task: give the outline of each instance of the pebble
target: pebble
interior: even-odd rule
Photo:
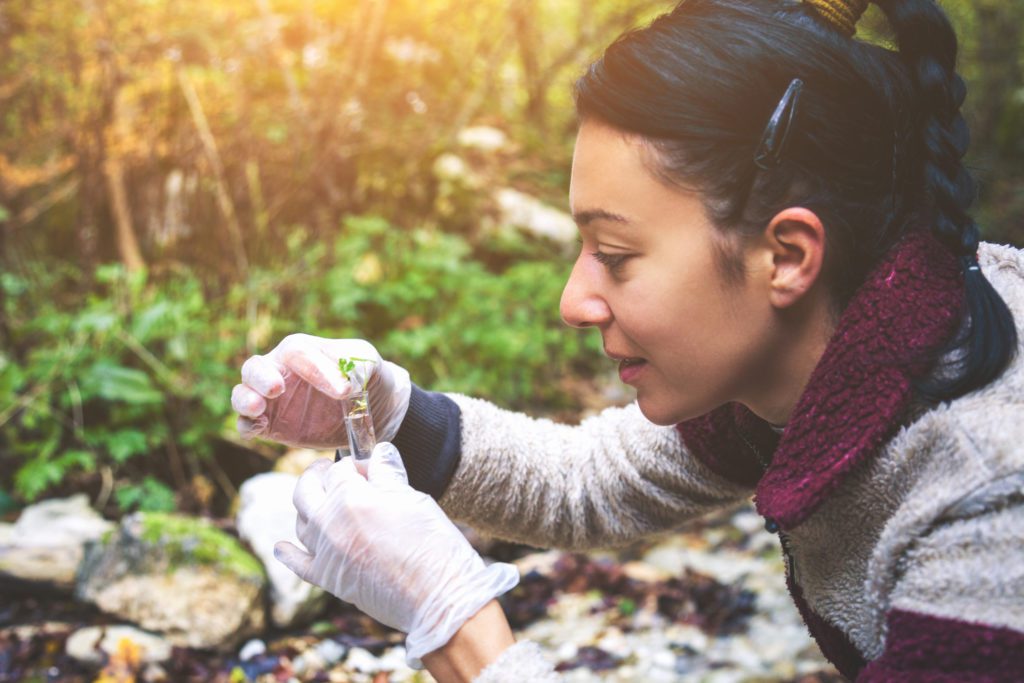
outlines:
[[[334,640],[329,639],[323,641],[316,645],[314,649],[321,658],[325,661],[327,665],[333,665],[342,659],[345,655],[347,651],[346,647]]]
[[[354,647],[349,652],[345,662],[346,667],[362,673],[375,673],[381,669],[379,660],[368,651],[362,648]]]
[[[242,661],[247,661],[266,652],[266,645],[261,639],[252,639],[245,643],[239,652],[238,658]]]
[[[67,655],[79,661],[96,664],[117,652],[120,643],[124,640],[128,640],[138,648],[140,660],[144,662],[164,662],[170,658],[172,650],[170,643],[160,637],[126,625],[105,626],[107,627],[95,626],[86,627],[76,631],[68,638],[65,646]]]

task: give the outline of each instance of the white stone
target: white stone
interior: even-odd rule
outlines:
[[[208,521],[175,515],[136,513],[125,518],[111,538],[90,547],[77,575],[75,593],[77,598],[152,632],[157,632],[174,645],[196,648],[233,648],[239,641],[263,631],[265,619],[263,605],[266,580],[261,565],[245,551],[233,537],[213,527]],[[213,561],[212,555],[221,552],[224,562]]]
[[[97,540],[115,526],[90,507],[87,495],[78,494],[68,498],[43,501],[24,509],[15,525],[4,525],[0,531],[0,574],[6,574],[25,581],[47,582],[69,591],[74,585],[75,575],[83,557],[85,543]]]
[[[351,649],[345,662],[346,666],[357,671],[365,673],[375,673],[381,669],[380,661],[368,651],[362,648],[355,647]]]
[[[338,662],[345,656],[347,649],[345,646],[332,639],[327,639],[317,644],[314,649],[323,659],[328,665],[332,665]]]
[[[666,669],[670,669],[674,671],[677,658],[672,652],[663,650],[655,653],[652,658],[653,665],[659,668]]]
[[[406,662],[406,649],[402,646],[386,649],[379,660],[381,670],[391,671],[410,670]]]
[[[475,149],[486,152],[494,152],[505,148],[507,144],[507,135],[499,129],[488,126],[473,126],[462,129],[457,136],[457,141],[460,146]]]
[[[465,161],[460,157],[451,153],[446,153],[439,156],[435,161],[432,167],[433,172],[436,177],[442,180],[458,181],[471,179],[472,173]]]
[[[156,662],[151,662],[144,667],[142,674],[142,680],[146,683],[162,683],[169,680],[166,670]]]
[[[251,639],[240,649],[238,657],[242,661],[247,661],[266,652],[266,645],[261,639]]]
[[[504,188],[496,191],[494,196],[500,212],[500,222],[505,225],[512,226],[534,235],[547,238],[566,245],[570,244],[576,239],[577,229],[571,216],[550,206],[531,196],[510,188]]]
[[[292,668],[294,673],[299,676],[303,676],[325,670],[326,663],[315,650],[309,650],[297,656],[292,663]]]
[[[333,460],[335,455],[334,451],[327,450],[305,449],[293,449],[288,451],[275,462],[274,471],[299,476],[316,460],[326,458]]]
[[[300,546],[295,530],[297,512],[291,500],[298,476],[279,472],[271,472],[258,475],[244,482],[240,489],[240,505],[236,520],[239,536],[249,544],[256,556],[264,565],[270,583],[271,619],[276,626],[283,627],[294,625],[315,615],[325,603],[326,595],[322,590],[304,581],[273,556],[273,548],[278,541],[287,540]]]
[[[539,552],[531,553],[515,560],[513,562],[520,574],[524,576],[532,572],[536,572],[542,575],[549,575],[554,569],[555,565],[563,553],[557,550]]]
[[[123,640],[128,640],[138,648],[140,660],[146,663],[160,663],[168,660],[172,652],[171,644],[157,635],[145,632],[128,625],[92,626],[77,630],[67,639],[65,648],[67,655],[79,661],[89,663],[102,663],[105,654],[108,657],[116,653]]]

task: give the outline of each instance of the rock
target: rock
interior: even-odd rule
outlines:
[[[0,524],[0,574],[24,581],[47,583],[64,590],[73,590],[76,571],[83,558],[85,545],[100,538],[113,528],[114,524],[104,519],[90,507],[86,494],[79,494],[68,498],[49,500],[30,506],[24,510],[15,524]]]
[[[123,641],[129,640],[142,663],[160,663],[170,659],[172,652],[172,645],[157,635],[145,632],[128,625],[115,625],[113,626],[91,626],[77,630],[68,637],[65,647],[67,655],[78,661],[93,664],[100,664],[124,647]]]
[[[161,634],[172,644],[184,647],[222,649],[259,632],[264,626],[263,596],[266,579],[259,561],[246,552],[237,540],[203,520],[159,513],[137,513],[125,518],[117,531],[88,549],[77,579],[75,593],[78,598],[94,604],[102,610]]]
[[[515,560],[513,562],[522,577],[532,572],[536,572],[547,577],[552,574],[559,559],[563,556],[564,552],[557,550],[549,550],[529,554]]]
[[[169,680],[169,677],[165,669],[157,663],[149,663],[144,669],[142,673],[142,680],[145,683],[162,683]]]
[[[334,640],[328,639],[319,643],[314,649],[323,660],[329,665],[333,665],[342,659],[347,652],[347,648],[342,644]]]
[[[238,656],[239,660],[243,662],[265,653],[266,651],[266,644],[261,639],[252,639],[245,644],[240,650]]]
[[[446,153],[439,156],[435,161],[432,167],[433,172],[436,177],[441,180],[456,181],[465,181],[469,184],[474,184],[475,179],[473,173],[463,159],[455,154]]]
[[[638,561],[631,561],[620,565],[624,575],[634,580],[653,583],[667,580],[673,576],[665,571]]]
[[[535,198],[510,188],[498,189],[494,196],[500,212],[499,223],[516,227],[531,234],[550,239],[564,245],[571,245],[576,238],[577,230],[574,220],[568,214],[546,205]]]
[[[312,449],[294,449],[287,452],[276,461],[274,468],[274,472],[278,472],[290,474],[297,476],[301,475],[309,465],[317,459],[326,458],[333,460],[335,455],[334,451],[324,451]],[[291,500],[291,493],[287,498]]]
[[[345,664],[349,668],[362,673],[375,673],[381,669],[381,665],[378,659],[365,649],[357,647],[353,647],[349,651]]]
[[[292,502],[292,497],[298,476],[279,472],[259,474],[244,482],[240,489],[240,508],[236,519],[239,536],[246,541],[263,564],[270,583],[271,619],[276,626],[285,627],[299,623],[316,615],[326,602],[327,596],[322,590],[304,581],[273,556],[273,547],[276,542],[284,540],[300,545],[295,532],[297,512]]]
[[[499,129],[488,126],[472,126],[460,130],[457,136],[457,141],[460,146],[486,152],[496,152],[506,148],[508,140],[506,134]]]

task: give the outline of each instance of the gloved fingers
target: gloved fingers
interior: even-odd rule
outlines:
[[[332,464],[330,459],[323,458],[317,460],[310,464],[299,478],[294,489],[292,500],[300,519],[307,521],[315,515],[316,511],[326,499],[324,474]]]
[[[295,373],[314,388],[331,398],[340,400],[349,394],[351,390],[350,384],[342,376],[338,367],[337,361],[329,358],[318,348],[293,348],[282,349],[281,360],[287,369]]]
[[[233,410],[243,416],[251,418],[255,418],[264,413],[266,409],[266,400],[260,394],[243,384],[238,384],[233,387],[231,397],[231,404]]]
[[[239,416],[236,420],[236,428],[240,435],[244,439],[252,439],[264,434],[268,423],[268,420],[264,414],[255,419]]]
[[[379,442],[373,449],[368,465],[367,478],[370,483],[379,486],[386,486],[393,485],[408,486],[408,476],[400,454],[396,447],[388,442]]]
[[[341,486],[347,485],[353,482],[365,482],[363,476],[358,472],[353,458],[349,456],[331,464],[330,468],[326,472],[324,486],[328,496],[335,491]]]
[[[360,389],[364,389],[368,388],[377,368],[378,363],[371,359],[359,359],[354,361],[355,367],[348,373],[350,381],[354,388]]]
[[[255,354],[244,362],[241,371],[242,383],[254,391],[267,398],[274,398],[281,395],[285,389],[285,380],[282,370],[270,357]]]
[[[304,551],[288,541],[278,541],[274,547],[274,554],[275,558],[304,580],[309,582],[314,559],[312,555]]]

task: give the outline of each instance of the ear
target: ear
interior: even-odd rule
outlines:
[[[823,224],[815,213],[805,208],[789,207],[775,215],[765,230],[764,235],[772,255],[772,264],[769,294],[771,304],[777,308],[787,308],[793,306],[803,298],[818,280],[822,269],[825,254],[826,240]]]

